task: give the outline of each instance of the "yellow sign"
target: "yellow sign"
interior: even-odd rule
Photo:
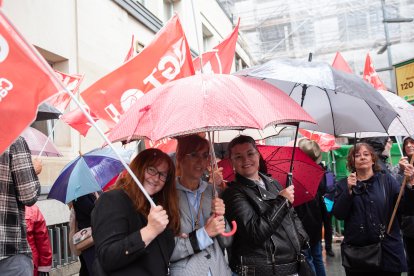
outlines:
[[[395,65],[395,70],[397,89],[397,93],[399,96],[404,98],[405,100],[410,101],[414,100],[414,59]]]

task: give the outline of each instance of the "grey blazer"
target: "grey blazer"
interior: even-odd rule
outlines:
[[[176,244],[171,259],[170,271],[172,276],[207,276],[210,270],[212,276],[220,276],[233,275],[224,256],[224,248],[229,247],[232,241],[232,237],[217,236],[213,239],[214,243],[197,253],[194,250],[189,237],[185,238],[177,237],[174,239]],[[193,231],[193,222],[190,210],[191,207],[192,214],[197,214],[192,205],[188,203],[185,188],[179,184],[177,179],[177,190],[179,198],[180,218],[180,233],[189,233]],[[205,188],[202,199],[202,212],[204,223],[211,215],[211,203],[213,196],[213,186],[201,180],[200,185],[200,190]],[[230,225],[226,222],[226,231],[230,230]]]

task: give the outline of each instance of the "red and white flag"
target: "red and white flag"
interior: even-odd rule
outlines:
[[[350,73],[352,74],[353,72],[349,65],[340,53],[341,52],[337,52],[333,62],[332,65],[333,68],[340,70],[344,72]]]
[[[368,53],[366,57],[365,65],[364,69],[363,78],[365,80],[369,83],[373,85],[376,90],[387,90],[386,86],[384,84],[379,77],[374,67],[371,59],[369,53]]]
[[[230,74],[235,54],[236,45],[238,37],[238,32],[240,21],[240,17],[238,22],[232,33],[225,39],[219,44],[213,48],[213,50],[206,52],[202,54],[202,59],[199,57],[197,57],[193,60],[194,68],[197,72],[197,73],[201,71],[201,61],[203,64],[203,72],[207,72],[219,74]]]
[[[63,85],[59,81],[48,64],[32,46],[26,42],[0,10],[0,115],[0,154],[21,134],[21,132],[35,120],[37,111],[38,105],[53,95],[64,89]]]
[[[194,70],[192,62],[190,50],[183,30],[177,15],[174,15],[167,23],[157,34],[152,42],[135,57],[117,69],[102,78],[81,93],[82,97],[93,113],[100,119],[104,120],[107,126],[112,127],[115,123],[119,121],[120,116],[145,93],[156,87],[160,86],[164,83],[187,76],[194,75]]]
[[[67,113],[66,113],[60,117],[60,119],[73,128],[78,131],[81,135],[85,137],[92,126],[92,125],[84,114],[79,107]],[[91,115],[92,119],[96,122],[98,119],[89,109],[87,106],[84,106],[85,110]]]
[[[74,95],[78,92],[80,84],[82,81],[84,77],[84,75],[76,74],[71,75],[54,70],[58,79],[61,81],[68,91],[69,91]],[[48,103],[52,105],[56,108],[61,112],[63,113],[66,109],[70,102],[72,98],[65,92],[61,92],[54,96],[50,99],[49,98]]]
[[[134,57],[135,50],[134,45],[134,35],[132,35],[132,39],[130,48],[124,60],[124,62],[126,62],[132,58]]]

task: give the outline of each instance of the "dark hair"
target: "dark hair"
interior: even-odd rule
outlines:
[[[267,174],[267,169],[266,162],[262,156],[258,149],[255,141],[252,137],[245,135],[240,135],[231,140],[229,144],[228,145],[228,154],[230,159],[231,159],[232,151],[233,147],[240,144],[245,144],[247,143],[252,145],[256,150],[259,154],[259,172],[266,174]]]
[[[406,143],[410,140],[411,140],[413,144],[414,142],[414,138],[410,136],[408,136],[404,138],[403,143],[402,149],[403,153],[404,156],[408,156],[405,150]]]
[[[201,150],[206,148],[209,152],[210,150],[209,145],[209,141],[204,138],[203,138],[196,134],[192,134],[194,135],[190,135],[177,138],[178,144],[177,142],[176,157],[176,171],[177,175],[181,175],[180,168],[180,164],[186,155],[187,154]]]
[[[373,169],[374,172],[377,172],[381,171],[381,168],[377,161],[378,157],[373,148],[373,147],[366,143],[357,143],[356,146],[356,152],[358,152],[363,146],[367,148],[371,155],[372,161],[374,162]],[[355,171],[354,153],[354,151],[355,153],[354,146],[350,148],[347,158],[347,162],[346,166],[349,171],[351,172]]]
[[[178,199],[175,184],[175,170],[174,165],[170,157],[165,153],[158,149],[151,148],[140,152],[130,163],[130,167],[141,183],[145,180],[145,172],[148,167],[152,166],[156,166],[163,162],[168,163],[168,175],[163,189],[153,196],[156,202],[164,208],[168,215],[169,222],[168,227],[176,234],[178,234],[180,229],[180,219],[179,214]],[[151,207],[148,201],[145,197],[143,193],[134,181],[131,176],[127,173],[119,179],[115,185],[114,189],[123,189],[128,195],[132,201],[136,210],[142,214],[148,216]]]

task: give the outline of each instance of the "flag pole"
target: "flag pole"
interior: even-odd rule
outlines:
[[[14,30],[18,35],[20,39],[24,42],[27,47],[37,58],[40,63],[42,63],[43,69],[48,70],[51,81],[53,81],[56,87],[60,86],[62,91],[66,92],[75,102],[76,104],[92,125],[98,132],[98,133],[110,147],[114,152],[119,159],[119,160],[136,183],[147,199],[152,207],[156,206],[154,202],[146,191],[141,183],[124,160],[119,152],[115,148],[111,142],[104,133],[98,126],[94,121],[90,115],[83,106],[73,93],[72,93],[63,85],[61,81],[57,79],[55,73],[50,66],[34,47],[33,45],[26,40],[8,18],[4,14],[0,8],[0,13],[10,26],[12,26]]]
[[[149,202],[152,207],[156,206],[154,202],[143,186],[142,184],[135,175],[127,164],[123,159],[119,152],[116,149],[113,144],[107,137],[104,133],[98,126],[91,116],[85,109],[83,106],[75,96],[69,91],[65,88],[64,87],[65,92],[69,94],[72,99],[77,104],[79,108],[86,117],[88,120],[92,125],[98,132],[98,133],[115,153],[119,160],[135,182],[146,198]]]

